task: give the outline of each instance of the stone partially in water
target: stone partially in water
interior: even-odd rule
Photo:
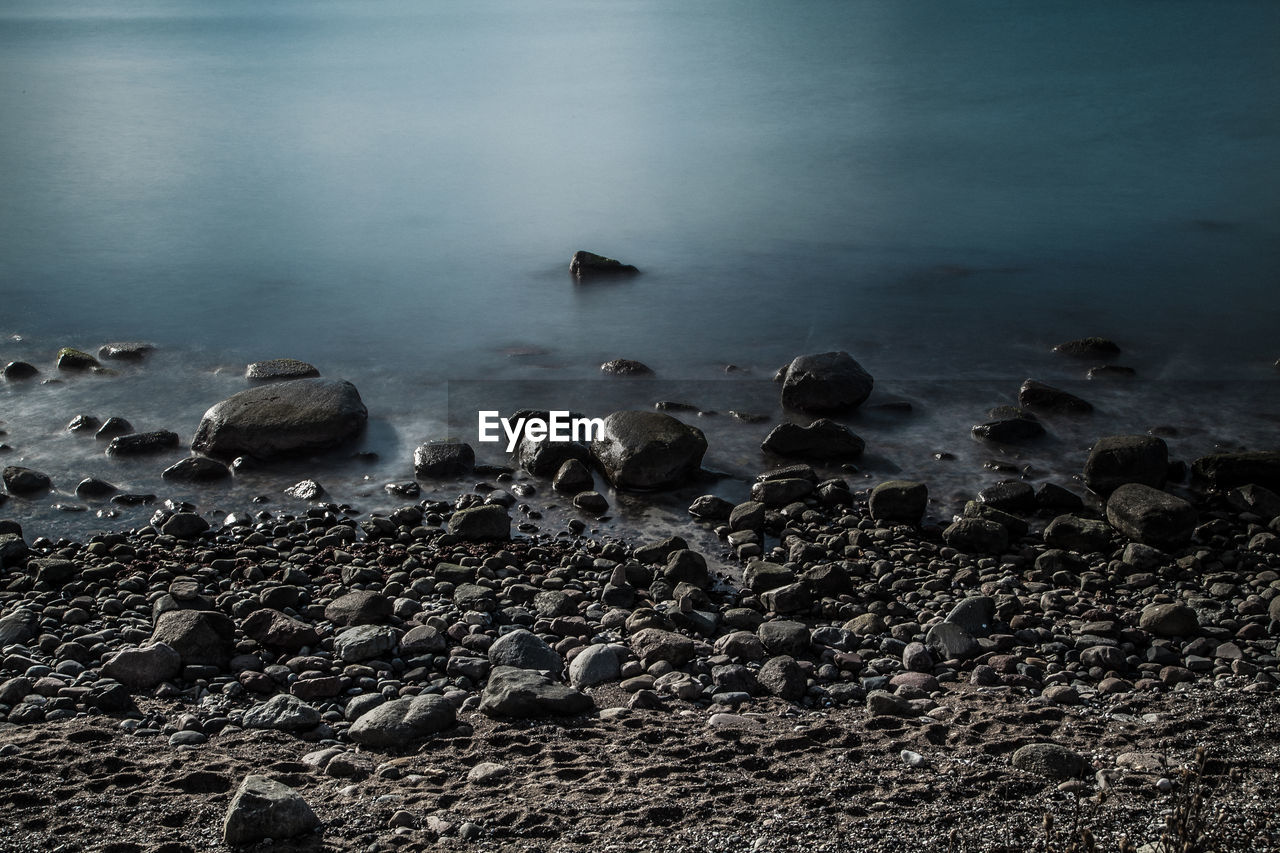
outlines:
[[[129,456],[159,453],[174,449],[179,446],[179,437],[176,433],[165,430],[160,430],[146,433],[136,433],[113,438],[107,448],[106,453],[112,456]]]
[[[600,368],[603,374],[616,376],[652,376],[655,372],[642,362],[630,359],[620,358],[603,363]]]
[[[789,409],[818,413],[833,413],[851,410],[862,404],[871,393],[874,383],[872,376],[846,352],[840,351],[798,356],[783,371],[782,405]]]
[[[1076,414],[1085,414],[1093,411],[1093,405],[1084,399],[1065,391],[1031,379],[1026,379],[1019,390],[1019,406],[1031,409],[1039,409],[1054,412]]]
[[[416,477],[425,478],[462,476],[468,473],[474,468],[475,462],[474,450],[469,444],[460,442],[438,441],[425,443],[416,448],[414,454],[414,469]]]
[[[162,472],[162,478],[166,480],[190,483],[205,483],[214,482],[231,477],[231,472],[229,467],[222,463],[206,457],[199,457],[193,456],[179,461]]]
[[[581,250],[574,253],[569,266],[569,272],[580,279],[596,275],[634,274],[639,271],[634,265],[624,264],[614,259],[590,252]]]
[[[281,381],[316,377],[320,376],[319,370],[311,364],[293,358],[278,358],[247,364],[244,378],[255,381]]]
[[[644,490],[665,488],[682,484],[698,470],[707,447],[707,441],[700,430],[663,413],[643,411],[625,411],[614,413],[605,418],[603,436],[592,443],[592,453],[609,480],[617,488]]]
[[[232,459],[243,454],[264,460],[301,453],[330,449],[354,438],[364,429],[369,415],[355,386],[348,382],[320,379],[300,379],[293,381],[270,384],[240,392],[210,408],[204,415],[192,441],[192,448],[219,458]]]
[[[9,466],[3,469],[3,481],[8,492],[14,495],[27,496],[47,491],[53,487],[48,475],[36,470],[19,466]]]
[[[33,365],[27,362],[19,361],[15,361],[7,364],[4,369],[4,376],[7,381],[19,381],[29,379],[39,375],[39,370]]]
[[[771,431],[761,444],[761,450],[782,456],[816,459],[855,459],[864,452],[866,442],[847,427],[829,419],[821,418],[806,426],[789,422],[780,424]]]
[[[99,348],[98,354],[99,358],[109,360],[132,361],[140,361],[155,349],[154,344],[143,342],[115,342],[106,344]]]
[[[1083,470],[1084,482],[1089,489],[1100,495],[1108,494],[1119,486],[1128,483],[1138,483],[1158,489],[1163,487],[1168,473],[1168,447],[1162,439],[1146,435],[1117,435],[1099,438],[1091,449]]]
[[[1099,337],[1088,337],[1065,342],[1053,347],[1054,352],[1067,356],[1085,358],[1104,358],[1119,355],[1121,351],[1120,347],[1111,340]]]
[[[92,356],[80,350],[69,347],[65,347],[58,351],[57,360],[57,366],[60,370],[69,371],[84,371],[99,367],[99,362]]]

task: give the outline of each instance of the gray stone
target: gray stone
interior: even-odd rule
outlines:
[[[292,732],[309,731],[321,723],[320,712],[292,695],[278,694],[262,704],[250,707],[244,714],[243,727],[249,729],[262,729]]]
[[[28,695],[33,691],[34,682],[30,678],[19,676],[0,682],[0,704],[12,707],[18,705]]]
[[[245,371],[245,378],[254,381],[278,381],[302,379],[321,376],[319,370],[311,364],[293,358],[277,358],[248,364]]]
[[[1038,505],[1035,490],[1030,484],[1017,480],[1005,480],[982,489],[977,496],[977,500],[983,504],[1003,512],[1016,514],[1034,512]]]
[[[98,357],[106,360],[141,361],[156,348],[154,344],[146,342],[130,341],[132,342],[113,342],[105,344],[99,348]]]
[[[594,479],[589,469],[580,459],[572,458],[565,460],[559,467],[554,476],[552,486],[555,491],[567,494],[573,494],[592,489],[594,485]]]
[[[1051,779],[1060,780],[1075,778],[1082,776],[1088,766],[1086,760],[1076,752],[1060,745],[1052,743],[1036,743],[1023,746],[1013,753],[1012,762],[1015,768]]]
[[[218,461],[204,457],[193,456],[179,461],[162,472],[162,477],[166,480],[190,483],[203,483],[214,482],[225,479],[231,476],[231,472],[228,466]]]
[[[771,658],[763,665],[756,677],[760,686],[770,694],[795,703],[804,697],[807,685],[807,678],[794,658],[785,655]]]
[[[642,490],[657,489],[678,486],[699,470],[707,445],[706,439],[700,430],[663,413],[646,411],[624,411],[611,414],[604,420],[603,435],[591,443],[591,452],[608,479],[616,488]]]
[[[402,655],[409,656],[432,654],[438,654],[445,651],[448,645],[446,637],[439,630],[431,626],[420,625],[411,629],[402,637],[400,642]]]
[[[781,456],[828,460],[852,459],[860,456],[865,451],[865,441],[845,426],[824,417],[807,426],[789,422],[780,424],[771,431],[761,444],[762,450]]]
[[[270,459],[282,456],[329,449],[352,439],[362,431],[367,421],[367,411],[355,386],[348,382],[319,379],[301,379],[293,381],[268,384],[240,392],[210,408],[204,415],[192,441],[192,448],[218,458],[229,459],[244,455],[259,459]]]
[[[1044,426],[1030,413],[998,418],[973,426],[972,433],[976,438],[1001,444],[1017,444],[1029,441],[1045,434]]]
[[[1053,347],[1053,352],[1073,357],[1086,358],[1108,358],[1121,354],[1121,349],[1116,343],[1108,339],[1094,336],[1068,341]]]
[[[688,508],[689,514],[699,519],[709,521],[725,521],[729,520],[735,507],[728,501],[715,495],[704,495],[695,499]]]
[[[814,484],[810,480],[801,478],[788,478],[760,481],[753,484],[751,490],[752,500],[760,503],[767,507],[782,507],[806,497],[814,491]]]
[[[1280,451],[1253,451],[1251,452],[1217,453],[1198,458],[1192,464],[1192,472],[1195,478],[1204,481],[1218,489],[1254,484],[1271,489],[1280,489]]]
[[[619,650],[613,646],[602,644],[596,644],[587,647],[572,658],[568,669],[569,683],[575,688],[581,689],[593,685],[617,680],[620,676]]]
[[[60,587],[74,578],[77,572],[77,565],[69,560],[54,558],[40,558],[28,560],[27,572],[35,575],[37,581],[53,587]]]
[[[575,252],[571,258],[569,269],[570,273],[580,279],[601,275],[634,274],[638,272],[637,267],[594,253],[580,250]]]
[[[630,639],[631,650],[646,667],[659,660],[663,660],[679,666],[693,659],[694,649],[692,640],[679,634],[655,628],[645,628],[635,633]]]
[[[607,375],[620,376],[654,376],[654,371],[643,363],[632,359],[619,358],[603,363],[600,367],[601,372]]]
[[[88,370],[100,366],[98,361],[92,356],[80,350],[69,347],[64,347],[59,350],[56,361],[59,370],[76,371]]]
[[[318,500],[325,495],[325,490],[318,482],[312,479],[305,479],[284,490],[284,493],[288,496],[301,501],[313,501]]]
[[[492,668],[478,708],[481,712],[494,717],[533,717],[575,715],[594,709],[594,703],[590,697],[571,687],[555,683],[550,678],[532,670],[501,666]]]
[[[920,482],[897,480],[891,480],[879,484],[872,491],[869,497],[868,508],[873,519],[878,522],[918,524],[926,509],[928,501],[928,489],[926,484]]]
[[[1043,532],[1043,541],[1051,548],[1082,553],[1092,553],[1110,550],[1113,536],[1112,529],[1103,522],[1070,514],[1057,516],[1049,523]]]
[[[795,576],[791,569],[778,564],[762,561],[757,561],[748,564],[743,573],[743,582],[746,587],[757,594],[790,584],[795,582]]]
[[[761,529],[765,523],[767,509],[764,504],[756,501],[747,501],[733,507],[729,516],[729,524],[732,531],[755,530]]]
[[[380,593],[367,590],[358,590],[336,598],[325,607],[324,617],[336,626],[350,626],[382,623],[389,619],[392,614],[392,603],[388,598]]]
[[[348,731],[350,738],[357,743],[374,748],[399,747],[413,740],[424,738],[452,727],[456,721],[456,710],[450,701],[439,695],[424,695],[399,699],[381,704],[368,711],[358,718]]]
[[[39,370],[33,365],[27,362],[19,361],[14,361],[7,364],[4,369],[4,376],[7,381],[20,381],[32,378],[39,375]]]
[[[287,839],[310,833],[319,827],[319,820],[301,795],[288,786],[260,775],[249,775],[243,780],[229,806],[223,827],[223,841],[228,845],[247,845],[267,839]]]
[[[475,456],[473,448],[468,443],[440,441],[424,443],[416,448],[414,454],[414,466],[415,476],[421,478],[432,478],[461,476],[470,473],[475,465]]]
[[[672,583],[689,583],[702,588],[709,586],[710,578],[705,558],[697,552],[686,549],[679,549],[672,552],[668,555],[666,565],[663,571],[663,577]]]
[[[1085,414],[1093,411],[1092,404],[1073,394],[1028,378],[1019,389],[1019,405],[1025,408],[1072,414]]]
[[[180,441],[176,433],[166,430],[159,430],[143,433],[135,433],[117,436],[110,441],[106,453],[111,456],[133,456],[163,453],[178,448]]]
[[[34,638],[39,628],[39,620],[35,613],[25,608],[19,608],[0,618],[0,648],[12,644],[23,644]]]
[[[152,643],[164,643],[178,653],[184,665],[209,665],[225,668],[231,656],[234,626],[228,618],[218,613],[194,610],[168,610],[158,615],[151,638]]]
[[[1118,435],[1100,438],[1092,447],[1084,467],[1083,475],[1086,486],[1097,494],[1104,495],[1127,483],[1140,483],[1157,489],[1164,486],[1168,469],[1168,447],[1162,439],[1146,435]]]
[[[165,681],[175,678],[181,670],[182,661],[178,652],[164,643],[154,643],[140,648],[124,649],[114,653],[103,663],[102,674],[128,687],[138,689],[149,689]]]
[[[241,627],[245,635],[268,647],[296,651],[308,646],[313,646],[319,642],[319,634],[313,627],[282,612],[268,608],[262,608],[252,613],[243,621]]]
[[[955,659],[963,660],[976,652],[978,648],[977,642],[971,634],[959,625],[945,621],[932,626],[926,634],[925,645],[942,660]]]
[[[354,663],[372,659],[391,651],[397,644],[397,634],[392,627],[378,625],[358,625],[344,630],[335,636],[333,643],[335,655],[345,663]]]
[[[1189,637],[1199,633],[1199,624],[1196,612],[1186,605],[1176,603],[1150,604],[1141,611],[1139,621],[1139,628],[1160,637]]]
[[[783,371],[782,403],[787,408],[806,412],[831,413],[850,410],[862,404],[871,393],[874,381],[870,374],[845,351],[798,356]]]
[[[574,507],[585,512],[597,515],[604,513],[609,509],[608,499],[595,490],[579,492],[573,499]]]
[[[511,519],[506,509],[502,505],[488,504],[455,511],[449,521],[449,528],[451,533],[466,541],[495,541],[506,540],[510,538]]]
[[[873,690],[866,694],[866,708],[871,716],[881,716],[912,717],[917,716],[915,708],[907,699],[884,690]]]
[[[956,604],[947,616],[945,621],[959,626],[975,637],[987,636],[991,631],[995,618],[995,600],[988,596],[972,596],[962,600]]]
[[[107,418],[95,434],[95,440],[102,441],[109,441],[114,438],[130,434],[135,431],[131,423],[122,417],[114,416]]]
[[[810,644],[810,631],[805,625],[794,621],[777,620],[762,623],[757,630],[757,636],[770,655],[803,655],[808,651]]]
[[[544,670],[556,675],[562,672],[564,665],[561,656],[536,635],[526,629],[517,629],[501,636],[489,647],[488,658],[492,665],[534,670]]]
[[[802,583],[794,583],[769,590],[761,594],[760,598],[763,605],[768,611],[780,614],[805,612],[812,606],[812,597],[807,587]]]
[[[193,512],[177,512],[166,519],[159,527],[159,533],[181,539],[191,539],[210,529],[210,523],[201,516]]]
[[[1009,548],[1009,531],[999,523],[983,518],[960,518],[947,527],[942,534],[947,544],[958,550],[970,553],[1001,554]]]
[[[1119,486],[1111,494],[1106,503],[1106,516],[1111,525],[1128,538],[1143,544],[1158,547],[1176,547],[1189,541],[1197,520],[1197,511],[1187,501],[1149,486],[1131,483]]]
[[[32,495],[47,491],[53,487],[49,476],[36,470],[19,466],[8,466],[3,469],[2,477],[5,486],[10,494],[22,496]]]

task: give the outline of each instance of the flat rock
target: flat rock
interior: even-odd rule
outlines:
[[[1032,379],[1026,379],[1019,390],[1019,405],[1029,409],[1071,414],[1086,414],[1093,411],[1093,404],[1071,393]]]
[[[320,373],[316,367],[306,362],[290,358],[277,358],[248,364],[245,371],[245,378],[254,381],[280,381],[319,377]]]
[[[292,732],[309,731],[321,723],[321,716],[318,710],[292,695],[278,694],[264,703],[250,707],[244,714],[243,727],[249,729],[262,729]]]
[[[1192,472],[1196,478],[1207,482],[1217,488],[1225,488],[1254,484],[1271,489],[1280,489],[1280,451],[1256,451],[1255,452],[1217,453],[1198,458],[1192,464]]]
[[[655,373],[651,368],[641,362],[632,359],[618,358],[601,364],[600,369],[603,374],[615,376],[651,376]]]
[[[1178,497],[1142,484],[1130,483],[1116,487],[1106,502],[1106,514],[1108,522],[1125,536],[1136,542],[1162,548],[1176,547],[1189,541],[1198,517],[1196,510],[1190,503]]]
[[[231,657],[235,626],[223,614],[194,610],[170,610],[162,613],[157,618],[151,638],[152,643],[164,643],[178,653],[184,665],[208,665],[225,667]]]
[[[1068,356],[1082,358],[1107,358],[1121,354],[1121,348],[1114,342],[1108,339],[1094,336],[1064,342],[1053,347],[1053,352]]]
[[[132,361],[140,361],[156,349],[155,345],[150,342],[113,342],[102,345],[98,351],[98,357],[105,360]]]
[[[111,456],[133,456],[163,453],[179,447],[180,439],[176,433],[166,430],[159,430],[143,433],[135,433],[117,436],[110,441],[106,453]]]
[[[571,274],[580,279],[596,276],[602,276],[638,273],[638,269],[632,265],[623,263],[612,258],[587,251],[578,250],[574,253],[569,264],[569,270]]]
[[[1082,756],[1072,750],[1058,744],[1050,743],[1037,743],[1024,746],[1015,751],[1012,757],[1013,767],[1039,775],[1049,779],[1062,780],[1080,777],[1087,769],[1087,762]]]
[[[192,441],[192,448],[218,458],[229,459],[244,455],[263,460],[301,453],[330,449],[354,438],[364,429],[368,414],[355,386],[348,382],[314,378],[268,384],[240,392],[210,408],[204,415]]]
[[[475,456],[473,448],[468,443],[458,442],[438,441],[421,444],[415,449],[413,464],[416,478],[429,478],[462,476],[471,472],[475,465]]]
[[[579,715],[595,708],[590,697],[569,686],[556,683],[550,678],[535,671],[511,667],[499,666],[492,669],[483,692],[479,710],[492,717],[515,717],[519,718],[553,716]]]

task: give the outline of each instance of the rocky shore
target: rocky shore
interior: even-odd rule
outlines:
[[[664,488],[695,475],[707,446],[701,432],[662,412],[618,412],[605,419],[604,436],[589,444],[522,441],[509,467],[481,466],[461,443],[426,443],[413,459],[418,480],[470,475],[477,485],[452,499],[420,498],[418,482],[394,484],[405,503],[390,514],[358,515],[304,488],[311,509],[209,517],[174,500],[158,507],[147,526],[70,541],[27,536],[15,522],[0,524],[0,850],[361,850],[1040,850],[1081,821],[1102,848],[1158,853],[1166,815],[1199,784],[1210,792],[1199,850],[1280,850],[1280,659],[1280,455],[1258,451],[1173,461],[1157,435],[1101,436],[1082,463],[1080,482],[1040,486],[1012,479],[980,490],[955,518],[930,518],[928,483],[891,479],[863,489],[840,476],[841,464],[863,452],[863,441],[834,419],[779,425],[766,440],[769,466],[740,504],[704,494],[689,505],[689,530],[720,545],[696,550],[685,537],[623,541],[592,528],[609,499],[593,489],[592,467],[618,489]],[[278,454],[344,442],[367,416],[354,386],[317,378],[290,362],[291,380],[253,387],[210,409],[198,431],[190,476],[222,477]],[[824,416],[862,404],[873,379],[844,353],[799,358],[779,374],[787,407]],[[10,493],[38,493],[49,484],[16,465],[4,472]],[[1078,405],[1032,385],[1026,407]],[[567,501],[577,509],[565,525],[548,521]],[[997,420],[1034,422],[1029,412],[1010,411]],[[314,430],[290,415],[311,406]],[[1203,745],[1209,762],[1189,773]]]

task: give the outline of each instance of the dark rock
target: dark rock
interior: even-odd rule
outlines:
[[[1104,358],[1119,355],[1121,351],[1119,346],[1112,341],[1099,337],[1088,337],[1066,342],[1053,347],[1054,352],[1068,356],[1086,358]]]
[[[22,496],[32,495],[47,491],[53,487],[49,476],[33,469],[17,466],[8,466],[3,469],[2,477],[5,486],[10,494]]]
[[[511,519],[505,507],[498,505],[483,505],[457,511],[449,518],[449,528],[451,533],[466,541],[495,541],[506,540],[510,538]]]
[[[824,597],[833,598],[853,592],[852,581],[848,572],[837,563],[828,563],[815,566],[802,574],[800,580],[814,597],[820,598]]]
[[[1162,439],[1145,435],[1119,435],[1100,438],[1093,446],[1086,461],[1083,472],[1085,485],[1098,495],[1107,495],[1118,486],[1128,483],[1139,483],[1159,489],[1165,484],[1168,468],[1168,447]]]
[[[1054,743],[1035,743],[1021,747],[1013,753],[1012,762],[1015,768],[1047,778],[1057,780],[1081,777],[1089,766],[1085,758],[1070,749]]]
[[[617,488],[647,490],[680,485],[699,469],[708,444],[701,431],[663,413],[643,411],[614,412],[605,419],[603,436],[592,442],[592,453],[611,483]]]
[[[1011,542],[1027,535],[1029,531],[1029,524],[1022,518],[995,508],[987,504],[976,501],[967,501],[963,513],[963,518],[981,519],[998,524],[1005,529]]]
[[[845,351],[798,356],[783,371],[782,403],[786,408],[807,412],[822,413],[847,411],[861,405],[871,393],[874,381],[870,374]]]
[[[731,517],[732,513],[735,508],[733,504],[717,496],[711,495],[704,495],[695,499],[688,509],[689,514],[701,520],[714,521],[728,521]]]
[[[172,515],[159,525],[159,530],[162,534],[180,539],[191,539],[210,529],[210,525],[208,521],[198,514],[193,512],[179,512]]]
[[[392,616],[392,603],[388,598],[380,593],[367,590],[357,590],[339,597],[328,604],[324,611],[324,617],[334,625],[339,627],[383,623]]]
[[[646,667],[659,660],[666,661],[676,666],[683,665],[694,658],[694,646],[692,640],[679,634],[656,628],[645,628],[632,635],[630,644],[632,651]]]
[[[504,666],[493,667],[483,692],[479,710],[492,717],[513,717],[520,718],[577,715],[594,709],[595,705],[591,698],[575,689],[558,683],[536,671]]]
[[[1103,522],[1065,513],[1053,519],[1046,527],[1043,533],[1044,543],[1052,548],[1083,553],[1095,553],[1109,550],[1112,542],[1112,530]]]
[[[156,348],[153,344],[144,342],[112,342],[99,347],[98,357],[107,360],[130,361],[141,361]]]
[[[807,427],[791,422],[783,423],[774,428],[760,445],[763,451],[782,456],[818,459],[850,459],[859,457],[865,450],[865,442],[845,426],[829,419],[824,418],[815,421]]]
[[[536,635],[526,629],[518,629],[500,636],[488,649],[488,658],[493,667],[512,667],[523,669],[546,671],[558,676],[564,669],[563,660],[559,654]]]
[[[996,605],[994,599],[988,596],[970,596],[957,603],[949,613],[944,621],[960,626],[974,637],[984,637],[990,634],[995,620]]]
[[[976,438],[998,443],[1013,444],[1024,442],[1044,435],[1045,431],[1039,421],[1027,413],[1016,416],[999,418],[974,426],[971,431]]]
[[[39,370],[34,366],[29,363],[21,361],[15,361],[7,364],[4,369],[4,376],[7,381],[19,381],[29,379],[39,375]]]
[[[1193,476],[1199,480],[1205,481],[1217,489],[1254,484],[1271,489],[1280,489],[1280,451],[1257,451],[1234,453],[1215,453],[1196,459],[1192,465]]]
[[[1255,484],[1250,483],[1231,490],[1226,496],[1228,503],[1239,513],[1250,512],[1264,519],[1272,519],[1280,516],[1280,496],[1270,490]]]
[[[292,380],[316,377],[320,376],[318,369],[309,363],[290,358],[277,358],[248,364],[245,373],[245,379],[256,381],[275,381]]]
[[[229,806],[223,827],[223,842],[228,845],[248,845],[267,839],[282,840],[310,833],[319,826],[319,820],[303,798],[290,787],[261,775],[249,775],[242,782]]]
[[[414,453],[414,468],[415,476],[421,478],[456,477],[468,474],[475,467],[475,456],[473,448],[468,443],[440,441],[426,443],[418,446]]]
[[[76,564],[68,560],[56,558],[34,558],[28,561],[27,571],[35,576],[37,581],[53,587],[62,587],[77,574]]]
[[[100,366],[98,361],[92,356],[82,351],[68,347],[60,349],[57,355],[57,366],[60,370],[73,371],[80,371],[89,370]]]
[[[639,361],[628,359],[616,359],[603,363],[599,369],[606,375],[621,376],[652,376],[655,372],[646,365]]]
[[[230,459],[242,455],[264,460],[292,454],[329,449],[352,439],[363,430],[367,420],[367,411],[354,385],[348,382],[319,379],[301,379],[265,385],[240,392],[210,408],[204,415],[192,441],[192,448],[219,458]]]
[[[67,425],[66,430],[74,434],[92,432],[98,430],[102,425],[100,420],[93,415],[81,414],[74,417]]]
[[[974,637],[960,625],[944,620],[930,628],[925,637],[925,645],[942,660],[955,659],[964,659],[974,654],[978,649],[978,645]]]
[[[564,461],[554,475],[552,487],[556,491],[568,494],[573,494],[592,489],[594,485],[594,479],[588,467],[580,460],[575,457]]]
[[[633,556],[642,563],[653,564],[666,561],[672,552],[688,548],[688,544],[684,538],[679,536],[671,536],[666,539],[635,548]]]
[[[19,530],[16,532],[0,532],[0,571],[24,564],[29,556],[29,549]]]
[[[532,440],[521,425],[520,429],[521,437],[515,450],[516,460],[520,467],[536,477],[553,477],[567,460],[576,459],[589,467],[593,460],[591,450],[584,444],[578,441],[562,441]],[[527,420],[535,419],[550,423],[551,413],[547,410],[519,410],[511,416],[513,424],[523,418]],[[580,417],[577,413],[570,413],[570,419]]]
[[[570,273],[580,279],[598,275],[633,274],[638,273],[638,269],[632,265],[622,263],[614,259],[586,251],[575,251],[570,262],[569,269]]]
[[[1034,489],[1027,483],[1016,480],[1005,480],[982,489],[978,494],[976,500],[998,510],[1009,513],[1031,513],[1037,508],[1037,501]]]
[[[810,645],[810,631],[803,623],[783,620],[775,620],[762,623],[757,630],[756,634],[766,651],[771,655],[784,655],[799,656],[808,652]]]
[[[352,740],[365,746],[376,748],[400,747],[413,741],[422,739],[451,728],[456,723],[456,712],[452,703],[437,694],[403,698],[381,704],[361,715],[347,732]]]
[[[773,589],[795,583],[795,576],[792,570],[782,565],[763,561],[757,561],[749,564],[743,572],[743,582],[745,587],[758,594]]]
[[[1092,404],[1075,395],[1031,379],[1026,379],[1019,390],[1019,405],[1029,409],[1038,409],[1055,412],[1075,414],[1084,414],[1094,411]]]
[[[767,508],[763,503],[755,501],[749,501],[733,506],[729,516],[729,524],[732,531],[758,530],[764,526],[766,518]]]
[[[805,585],[800,583],[794,583],[767,591],[760,596],[762,605],[770,612],[781,614],[808,612],[812,605],[812,597]]]
[[[137,433],[119,436],[112,439],[106,451],[108,455],[117,456],[129,456],[159,453],[175,449],[179,446],[179,437],[176,433],[164,430],[144,433]]]
[[[1185,500],[1145,485],[1131,483],[1120,486],[1113,491],[1106,503],[1106,516],[1111,525],[1131,540],[1158,547],[1175,547],[1189,541],[1197,519],[1196,509]]]
[[[928,489],[926,484],[920,482],[897,480],[891,480],[877,485],[872,491],[869,497],[868,508],[873,519],[878,522],[918,524],[927,507],[928,499]]]
[[[1045,483],[1036,491],[1036,504],[1041,509],[1055,511],[1075,511],[1083,508],[1083,501],[1079,496],[1068,490],[1053,483]]]
[[[794,658],[785,655],[771,658],[761,668],[756,677],[760,686],[770,694],[791,702],[797,702],[803,698],[806,692],[807,680],[804,672]]]
[[[1090,368],[1087,373],[1088,380],[1104,380],[1129,379],[1136,376],[1136,372],[1133,368],[1116,365],[1099,365]]]
[[[321,715],[315,708],[292,695],[281,694],[273,697],[265,703],[253,706],[245,712],[243,726],[247,729],[255,729],[294,732],[308,731],[315,728],[321,721]]]
[[[166,480],[189,483],[205,483],[214,482],[225,479],[231,476],[230,468],[222,463],[206,457],[193,456],[179,461],[162,472],[162,478]]]
[[[1195,611],[1182,603],[1150,604],[1141,611],[1139,619],[1139,628],[1159,637],[1190,637],[1199,633],[1199,621]]]
[[[242,623],[241,628],[246,635],[264,646],[294,651],[317,644],[320,639],[318,632],[311,626],[274,609],[264,608],[251,613]]]
[[[666,580],[674,584],[679,583],[687,583],[700,587],[707,587],[710,583],[710,577],[705,558],[700,554],[691,550],[681,549],[670,552],[662,575]]]
[[[112,416],[107,418],[95,434],[95,440],[108,441],[117,437],[133,433],[134,429],[131,423],[126,419],[116,416]]]
[[[1000,554],[1007,550],[1009,545],[1009,531],[999,523],[983,518],[960,518],[947,527],[942,535],[947,544],[958,550],[971,553]]]
[[[577,494],[573,500],[573,505],[582,511],[597,515],[604,513],[609,509],[609,504],[607,499],[603,495],[596,491],[585,491]]]
[[[151,639],[152,643],[164,643],[178,653],[184,665],[208,665],[224,668],[231,657],[234,634],[234,626],[226,616],[214,612],[191,610],[170,610],[162,613],[157,617]]]
[[[345,664],[357,663],[375,658],[381,658],[394,649],[398,641],[398,635],[392,627],[377,625],[361,625],[344,629],[335,636],[333,642],[334,655]]]
[[[752,485],[751,494],[753,500],[769,507],[782,507],[801,499],[812,493],[814,489],[814,483],[808,479],[796,478],[760,480]]]

